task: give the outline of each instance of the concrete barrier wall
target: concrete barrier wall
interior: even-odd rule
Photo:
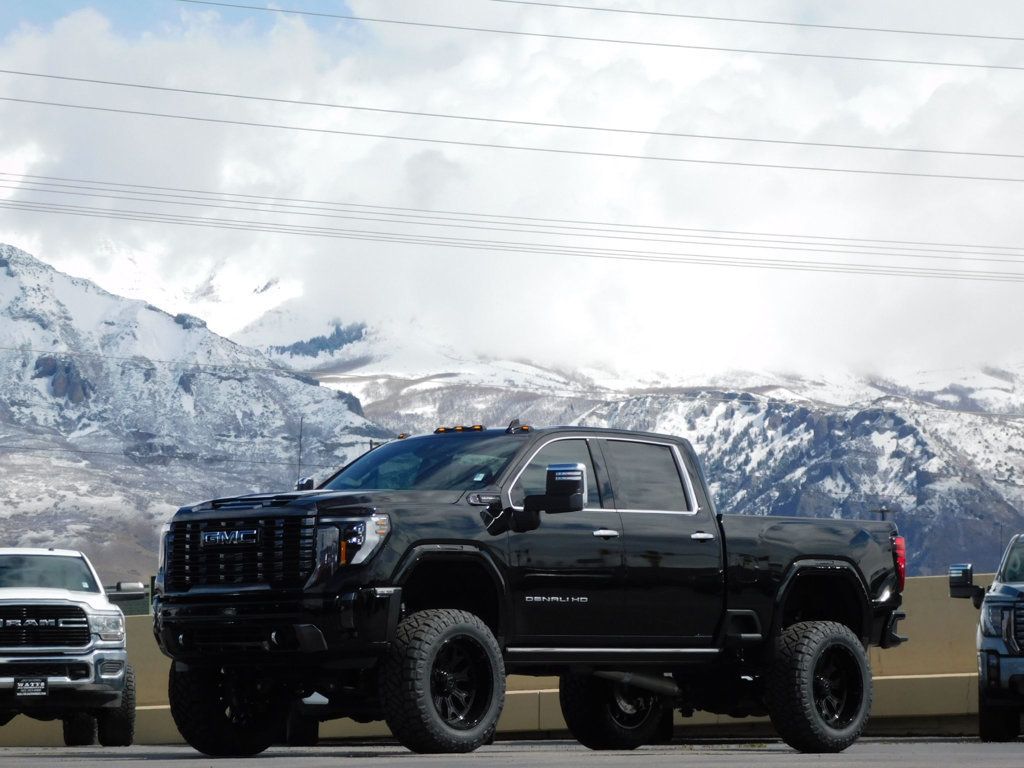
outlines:
[[[970,601],[949,599],[946,577],[923,577],[908,579],[904,606],[909,618],[901,624],[901,633],[912,638],[906,645],[885,651],[872,648],[871,661],[876,683],[871,728],[877,732],[965,732],[972,727],[971,715],[977,712],[975,634],[979,614]],[[160,653],[152,636],[150,616],[128,616],[128,654],[137,674],[138,708],[137,743],[181,743],[181,739],[172,722],[167,704],[167,679],[169,660]],[[566,729],[558,705],[557,678],[510,677],[509,691],[499,729],[500,733],[556,732]],[[0,746],[41,746],[62,744],[60,722],[37,722],[20,715],[0,730]],[[763,727],[764,719],[751,718],[740,720],[700,713],[684,720],[677,715],[677,724],[739,734]],[[389,735],[383,723],[361,724],[339,719],[321,725],[322,737],[370,738]],[[979,583],[987,585],[992,577],[980,577]]]

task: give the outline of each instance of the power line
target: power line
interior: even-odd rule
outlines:
[[[491,243],[454,238],[441,238],[393,233],[385,236],[369,234],[344,234],[324,228],[303,227],[299,225],[271,224],[202,218],[142,211],[128,211],[14,201],[0,201],[0,207],[17,210],[162,223],[170,223],[211,228],[293,234],[342,239],[438,246],[476,250],[530,253],[605,259],[610,260],[726,266],[793,271],[936,278],[994,282],[1023,282],[1024,274],[1018,273],[975,270],[956,270],[849,263],[822,263],[794,260],[760,259],[702,254],[686,254],[655,252],[617,253],[613,251],[533,244],[521,245],[499,241]]]
[[[229,3],[210,0],[177,0],[178,2],[243,10],[254,10],[342,20],[446,30],[582,42],[601,43],[674,49],[817,59],[936,66],[962,68],[1024,71],[1024,66],[876,57],[725,47],[638,40],[584,36],[482,27],[369,17]]]
[[[917,249],[924,253],[910,253],[908,248],[870,251],[859,250],[851,246],[841,245],[831,248],[815,248],[802,241],[761,241],[746,239],[742,242],[707,242],[707,238],[699,239],[695,236],[680,236],[657,238],[642,237],[635,234],[604,234],[565,232],[556,230],[530,229],[474,223],[453,223],[430,221],[412,221],[335,213],[318,213],[301,210],[269,211],[244,205],[222,205],[239,201],[187,196],[185,200],[171,200],[143,197],[155,193],[138,193],[134,190],[70,184],[58,184],[54,186],[74,188],[48,188],[41,182],[27,181],[38,186],[0,183],[0,189],[12,189],[40,194],[73,196],[145,203],[155,203],[225,210],[283,214],[418,226],[446,227],[532,234],[554,234],[561,237],[583,237],[593,240],[621,240],[635,242],[680,245],[703,245],[715,248],[740,248],[745,249],[867,256],[890,256],[899,258],[1020,264],[1024,254],[996,255],[979,251],[957,251],[950,249]],[[342,229],[334,227],[315,227],[330,231],[388,235],[403,233],[368,229]],[[282,222],[255,222],[249,219],[246,223],[264,223],[271,225],[293,226]],[[47,205],[46,201],[19,200],[11,201]],[[576,246],[551,245],[552,248],[572,248]],[[615,249],[618,253],[638,253],[635,251],[622,251]],[[114,195],[112,191],[120,191],[121,195]],[[332,209],[314,208],[317,211]],[[514,245],[531,245],[519,242]]]
[[[480,250],[591,257],[614,260],[709,264],[760,267],[790,267],[808,271],[850,272],[860,274],[936,277],[960,277],[964,279],[992,279],[1002,282],[1015,282],[1024,275],[1004,272],[952,270],[881,265],[808,262],[791,260],[759,259],[701,254],[689,254],[585,248],[568,246],[438,237],[401,233],[353,231],[241,220],[225,220],[143,211],[125,211],[47,203],[33,203],[17,201],[1,201],[0,207],[22,210],[161,223],[170,223],[245,231],[254,231],[368,241],[440,246]]]
[[[493,2],[518,5],[635,15],[653,17],[674,18],[804,28],[847,31],[900,34],[1020,42],[1024,42],[1024,37],[1020,37],[918,30],[911,29],[868,27],[845,25],[835,25],[774,20],[703,15],[591,6],[529,0],[489,0]]]
[[[1024,183],[1024,178],[931,173],[887,170],[736,161],[593,151],[587,150],[431,138],[311,127],[157,112],[0,96],[0,101],[74,109],[218,124],[288,130],[321,134],[338,135],[454,146],[547,153],[562,155],[667,162],[687,164],[820,172],[894,177],[996,182]],[[181,2],[197,2],[200,0],[177,0]]]
[[[843,149],[1009,159],[1024,159],[1024,153],[1008,153],[909,147],[735,136],[705,133],[662,131],[569,123],[561,123],[402,109],[374,107],[208,90],[176,87],[4,69],[0,69],[1,74],[173,93],[301,106],[442,119],[482,123],[660,137],[837,149]],[[501,2],[511,0],[494,0]]]
[[[693,236],[651,237],[627,234],[595,234],[496,226],[486,223],[451,223],[450,218],[442,221],[411,221],[388,218],[317,212],[334,210],[329,208],[295,206],[289,205],[282,211],[268,211],[240,201],[190,195],[163,195],[157,193],[82,185],[56,184],[51,188],[43,182],[28,181],[21,184],[0,184],[0,188],[37,193],[82,196],[86,197],[166,204],[237,211],[272,213],[417,226],[440,227],[529,234],[539,234],[607,240],[619,240],[676,244],[697,244],[720,248],[742,248],[830,254],[844,254],[958,261],[975,261],[1020,264],[1024,254],[995,255],[987,252],[946,249],[912,249],[925,252],[915,253],[906,248],[891,248],[880,251],[867,251],[840,244],[830,248],[808,247],[808,242],[800,241],[742,239],[738,242],[707,242],[707,237]],[[369,234],[383,234],[370,230],[335,230],[362,232]],[[243,204],[225,206],[223,202]],[[185,200],[167,199],[182,196]]]
[[[21,179],[21,184],[0,184],[0,188],[34,192],[88,196],[249,211],[274,212],[351,220],[394,223],[418,226],[449,227],[606,239],[617,239],[649,242],[696,243],[721,247],[771,247],[744,243],[766,243],[792,245],[818,244],[818,239],[800,235],[759,235],[752,237],[724,236],[704,233],[698,229],[682,230],[684,234],[645,231],[652,228],[634,229],[642,234],[632,234],[622,225],[609,223],[602,227],[578,227],[553,224],[523,224],[518,221],[492,221],[488,214],[462,214],[455,217],[394,212],[394,208],[384,207],[366,212],[374,215],[355,216],[349,208],[365,209],[372,206],[319,202],[315,205],[282,203],[270,198],[232,193],[188,190],[196,194],[176,193],[174,188],[89,181],[83,184],[35,181],[40,178],[56,178],[0,172],[0,182],[5,175]],[[963,246],[956,248],[915,247],[825,242],[831,248],[786,248],[782,250],[801,250],[825,253],[850,253],[865,254],[865,248],[887,255],[919,257],[923,254],[904,252],[911,251],[992,257],[993,252],[965,248],[1002,248],[1008,256],[1024,257],[1024,253],[1014,252],[1009,247],[989,246]],[[278,211],[246,207],[250,204],[282,209]],[[983,261],[1005,261],[1011,263],[1017,259],[984,258]],[[526,229],[525,226],[540,226],[544,229]],[[804,239],[765,239],[767,237]],[[223,202],[241,204],[224,206]],[[150,191],[165,188],[168,192]]]
[[[534,222],[544,225],[594,225],[600,227],[612,227],[624,230],[660,230],[678,232],[782,238],[798,238],[815,241],[825,240],[857,243],[861,247],[881,248],[895,245],[1020,251],[1022,247],[1001,245],[935,241],[919,241],[752,231],[683,227],[660,224],[637,224],[605,221],[536,217],[440,209],[431,209],[320,200],[316,199],[258,195],[238,192],[213,192],[189,188],[148,185],[68,177],[62,177],[0,171],[0,176],[14,176],[20,178],[88,184],[149,190],[244,198],[274,204],[284,202],[338,207],[432,214],[442,214],[455,216]],[[886,245],[870,245],[878,242]]]

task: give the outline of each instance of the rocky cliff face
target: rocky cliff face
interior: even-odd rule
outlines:
[[[157,527],[181,504],[217,495],[291,487],[298,473],[326,472],[366,449],[369,440],[386,434],[362,416],[358,399],[277,365],[262,354],[211,333],[201,319],[186,315],[172,316],[153,306],[111,295],[85,280],[72,279],[13,247],[0,246],[0,540],[5,544],[59,545],[83,548],[95,557],[99,567],[122,568],[111,575],[148,577],[153,571]],[[300,418],[304,420],[301,468],[297,442]]]

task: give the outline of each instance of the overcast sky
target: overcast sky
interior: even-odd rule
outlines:
[[[1024,183],[852,174],[491,149],[120,114],[0,101],[0,172],[157,187],[440,211],[786,235],[1018,247],[998,253],[1002,261],[957,260],[964,247],[912,252],[835,254],[781,250],[761,236],[734,241],[677,242],[695,234],[669,229],[630,240],[603,224],[571,224],[606,230],[571,237],[509,221],[497,232],[459,217],[458,228],[401,224],[377,213],[305,215],[178,205],[156,195],[143,202],[27,189],[23,177],[0,176],[0,199],[253,222],[455,238],[459,247],[367,241],[0,209],[0,239],[113,291],[205,317],[216,331],[231,335],[276,307],[293,319],[270,342],[321,333],[335,320],[405,328],[467,352],[571,365],[605,362],[625,373],[653,370],[714,373],[730,367],[827,372],[841,366],[884,373],[907,369],[1020,363],[1024,284],[756,269],[748,261],[760,259],[1024,273]],[[691,134],[1024,155],[1024,71],[827,60],[499,35],[212,7],[164,0],[140,3],[57,1],[0,4],[0,69],[378,108]],[[0,74],[0,96],[339,131],[648,156],[1024,179],[1024,159],[825,148],[534,127],[239,100]],[[455,25],[705,46],[1024,66],[1024,42],[800,28],[555,9],[481,0],[288,0],[287,8]],[[1019,3],[905,2],[699,2],[695,0],[578,0],[577,4],[801,22],[1024,37],[1024,8]],[[728,257],[747,267],[662,264],[464,247],[467,239],[526,243],[535,249],[605,249]],[[783,237],[794,248],[823,247],[801,238]]]

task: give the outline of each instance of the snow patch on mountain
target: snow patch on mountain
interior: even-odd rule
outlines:
[[[148,577],[154,567],[155,531],[176,506],[203,498],[241,492],[288,488],[299,474],[325,473],[355,456],[386,433],[360,415],[359,402],[348,393],[320,386],[315,379],[281,366],[258,351],[241,346],[210,331],[201,319],[187,314],[171,315],[147,303],[116,297],[88,281],[63,274],[14,247],[0,246],[0,539],[10,542],[79,546],[97,555],[99,564],[127,569],[114,575]],[[303,431],[302,455],[297,454],[300,419]]]

